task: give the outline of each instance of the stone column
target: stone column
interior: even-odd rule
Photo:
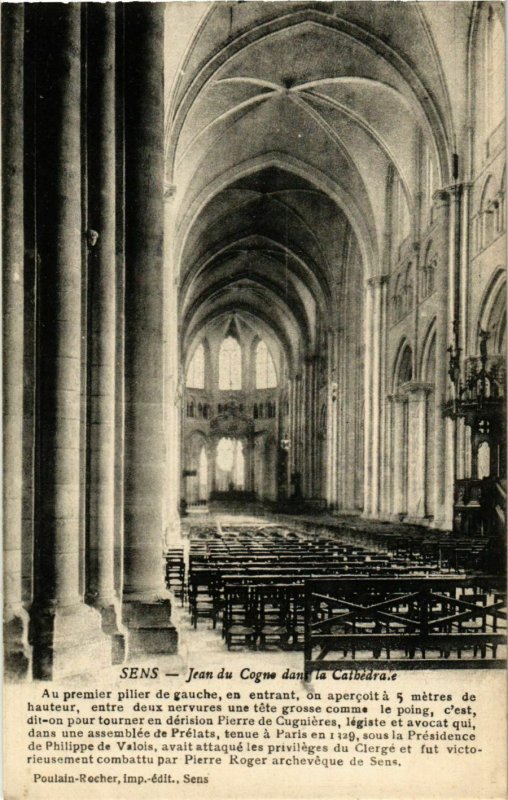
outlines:
[[[370,355],[371,383],[371,420],[370,435],[371,439],[370,454],[370,503],[369,514],[378,517],[380,509],[380,492],[382,441],[382,393],[384,386],[385,354],[384,346],[385,340],[387,281],[386,276],[382,275],[368,280],[369,288],[371,292],[371,306],[372,316],[370,321],[371,331],[371,345],[372,351]]]
[[[380,425],[379,440],[380,444],[379,461],[379,499],[378,512],[385,513],[389,507],[387,500],[388,494],[387,484],[389,483],[388,452],[389,445],[388,424],[388,411],[386,398],[388,378],[387,371],[388,312],[388,276],[383,276],[381,292],[380,346],[381,359],[380,368],[380,387],[379,392],[380,414]]]
[[[87,167],[88,187],[89,257],[89,402],[88,479],[87,600],[101,612],[104,632],[112,637],[114,664],[123,661],[125,649],[124,637],[118,625],[119,615],[115,590],[115,359],[116,349],[116,270],[115,95],[115,6],[108,4],[92,4],[88,10],[88,39],[90,43],[87,65],[88,105],[88,163]]]
[[[378,517],[380,510],[381,476],[382,468],[381,459],[384,424],[383,413],[383,399],[385,379],[386,321],[387,276],[381,275],[368,280],[366,289],[365,344],[365,472],[365,492],[364,515]]]
[[[216,471],[216,463],[218,440],[214,437],[209,440],[208,455],[208,472],[209,490],[209,494],[217,490]]]
[[[301,373],[297,372],[294,378],[294,454],[293,471],[301,473],[301,444],[300,440],[301,420]],[[301,367],[298,364],[298,369]]]
[[[452,423],[443,418],[442,405],[446,399],[448,383],[448,359],[447,348],[451,342],[448,338],[448,254],[450,246],[449,230],[450,224],[450,198],[447,191],[443,190],[434,195],[437,240],[436,244],[442,254],[442,262],[436,276],[438,304],[436,323],[436,370],[434,399],[435,403],[434,464],[435,464],[434,503],[434,526],[438,528],[451,527],[453,509],[451,506],[447,514],[447,462],[446,453],[448,437],[447,428]]]
[[[301,479],[302,494],[306,498],[310,497],[308,489],[309,483],[309,469],[308,465],[309,455],[309,427],[308,423],[310,411],[308,393],[309,380],[308,363],[307,358],[305,358],[302,367],[301,407],[300,412],[300,435],[302,442]]]
[[[463,232],[462,227],[462,204],[464,184],[458,183],[449,188],[450,202],[448,221],[449,225],[448,276],[448,344],[452,344],[454,340],[454,324],[457,324],[459,348],[461,345],[461,338],[460,301],[461,287],[460,283],[461,275],[461,252]],[[455,481],[457,476],[457,469],[458,441],[456,421],[448,417],[445,419],[446,441],[446,451],[443,520],[444,526],[448,529],[453,529],[453,512]],[[449,380],[447,384],[448,391],[452,387]]]
[[[331,420],[330,443],[330,460],[331,468],[330,491],[330,500],[333,511],[338,507],[338,437],[338,423],[339,407],[338,394],[344,390],[337,378],[338,370],[339,333],[333,330],[330,334],[330,342],[331,374],[329,388],[329,399]]]
[[[430,385],[414,382],[407,386],[408,410],[408,489],[407,510],[408,516],[414,519],[421,519],[425,517],[426,456],[426,398],[431,389]]]
[[[381,287],[380,280],[377,276],[369,281],[372,293],[372,334],[371,345],[372,349],[371,360],[371,368],[372,372],[371,385],[371,488],[370,514],[375,517],[378,510],[379,488],[379,442],[380,400],[379,396],[380,388],[380,349]]]
[[[40,298],[40,394],[38,480],[39,507],[37,511],[35,595],[32,611],[32,636],[34,647],[34,675],[38,678],[58,678],[64,675],[86,672],[111,663],[111,642],[102,632],[100,615],[92,608],[83,604],[80,589],[80,430],[82,245],[81,210],[81,7],[77,3],[52,7],[40,6],[38,28],[40,47],[37,69],[38,241],[42,274]]]
[[[250,492],[254,492],[255,486],[254,468],[255,466],[255,439],[248,439],[243,444],[243,445],[245,476],[244,477],[245,489]]]
[[[328,509],[333,509],[334,504],[333,495],[333,448],[335,444],[335,440],[333,435],[335,406],[334,395],[334,387],[332,384],[336,381],[333,366],[333,355],[334,351],[333,338],[333,332],[328,330],[328,343],[327,352],[328,356],[327,373],[327,392],[326,415],[326,502]]]
[[[23,442],[24,260],[23,105],[24,5],[4,5],[2,11],[2,154],[3,193],[2,197],[3,231],[2,243],[3,255],[3,346],[4,350],[3,373],[3,510],[4,632],[5,675],[10,679],[21,679],[27,676],[31,661],[31,652],[28,642],[28,616],[22,605],[22,490]]]
[[[403,396],[395,395],[391,397],[392,403],[392,467],[393,471],[392,482],[392,512],[397,515],[407,513],[407,504],[405,482],[406,444],[405,431],[405,406],[407,399]]]
[[[176,187],[166,183],[164,194],[164,346],[165,353],[164,360],[165,371],[164,392],[165,440],[165,458],[166,462],[165,481],[165,511],[164,530],[166,547],[173,545],[180,540],[180,518],[179,511],[180,489],[180,441],[181,395],[180,384],[178,300],[179,282],[177,266],[173,250],[174,232],[174,214]]]
[[[372,472],[371,449],[372,411],[372,354],[373,322],[372,318],[373,304],[373,288],[371,283],[367,282],[365,289],[365,304],[364,331],[365,353],[364,380],[364,508],[363,512],[365,516],[369,516],[372,509]]]
[[[306,498],[311,499],[313,495],[313,450],[314,446],[313,433],[313,418],[315,411],[313,400],[313,394],[314,366],[313,359],[309,357],[305,362],[304,375],[305,384],[304,405],[304,421],[303,425],[304,443],[304,494]]]
[[[125,6],[125,91],[126,213],[126,281],[125,304],[126,319],[125,368],[125,458],[124,589],[123,596],[124,620],[129,629],[129,655],[175,652],[177,643],[176,632],[170,621],[170,602],[164,586],[162,551],[164,546],[164,428],[163,298],[164,156],[163,74],[164,6],[160,4],[135,3]]]
[[[386,515],[392,514],[394,508],[393,495],[394,467],[393,461],[394,443],[394,405],[395,401],[393,395],[387,395],[386,402],[386,421],[385,454],[385,471],[384,494],[384,511]]]
[[[462,183],[460,238],[460,262],[458,270],[458,290],[459,298],[458,302],[459,326],[459,345],[461,349],[462,367],[464,371],[464,360],[470,352],[468,340],[473,332],[468,329],[472,328],[469,309],[470,303],[470,288],[471,284],[470,275],[470,223],[471,183]],[[470,438],[470,433],[464,424],[463,418],[457,420],[457,434],[456,438],[457,454],[456,478],[465,477],[468,470],[468,450]]]
[[[348,345],[347,338],[349,321],[344,310],[344,318],[336,335],[335,376],[336,383],[335,400],[333,409],[334,415],[334,478],[335,504],[337,509],[344,510],[347,506],[348,462],[348,411],[349,403],[348,392],[349,388],[348,377]]]

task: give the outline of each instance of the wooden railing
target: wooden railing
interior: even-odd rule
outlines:
[[[497,576],[446,576],[394,578],[360,577],[316,578],[305,581],[304,671],[308,677],[315,670],[323,671],[370,667],[378,669],[485,668],[506,667],[506,599],[504,579]]]

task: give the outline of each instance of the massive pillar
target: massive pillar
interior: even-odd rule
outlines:
[[[125,89],[126,212],[125,373],[125,423],[124,620],[130,630],[129,654],[171,652],[176,650],[177,634],[170,621],[170,601],[165,591],[162,560],[163,540],[165,455],[163,422],[164,378],[163,341],[164,333],[163,304],[164,149],[163,144],[163,44],[164,8],[163,4],[133,3],[125,7],[126,84]]]
[[[3,373],[3,507],[4,627],[5,667],[7,677],[22,678],[26,676],[30,667],[30,649],[28,645],[28,616],[22,605],[22,474],[23,441],[24,255],[23,150],[23,101],[24,5],[4,5],[2,13],[2,113],[3,235],[2,239],[3,261],[3,344],[4,350]]]
[[[115,106],[115,6],[108,4],[91,4],[88,10],[88,37],[91,44],[88,55],[88,126],[87,135],[88,157],[87,170],[88,184],[89,268],[89,446],[87,570],[87,600],[101,611],[104,631],[112,637],[114,663],[122,661],[124,652],[124,637],[118,626],[119,615],[115,590],[115,365],[116,345],[116,259]]]
[[[40,678],[57,678],[65,674],[85,672],[111,663],[111,643],[101,630],[99,613],[83,604],[80,588],[80,443],[82,241],[81,190],[81,7],[77,4],[41,7],[39,21],[40,59],[37,67],[38,171],[38,249],[41,257],[39,410],[38,511],[39,524],[36,533],[36,560],[35,591],[32,615],[32,638],[34,645],[34,676]]]

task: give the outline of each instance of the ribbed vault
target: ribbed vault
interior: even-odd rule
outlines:
[[[439,186],[450,178],[454,130],[462,124],[465,111],[460,105],[452,110],[435,33],[420,3],[407,7],[403,26],[396,3],[300,3],[291,8],[287,3],[212,4],[202,16],[181,61],[177,80],[172,84],[167,125],[167,177],[176,188],[174,244],[181,285],[180,314],[184,350],[205,322],[237,306],[272,318],[274,328],[294,354],[302,341],[308,353],[315,349],[318,327],[340,313],[340,287],[382,272],[389,226],[387,188],[395,185],[400,195],[400,213],[412,223],[417,210],[418,162],[415,153],[425,147]],[[452,19],[457,31],[467,37],[468,16],[460,3]],[[350,264],[351,241],[361,257]]]

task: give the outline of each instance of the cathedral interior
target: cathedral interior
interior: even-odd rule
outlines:
[[[293,559],[324,558],[342,575],[335,539],[349,552],[348,569],[375,563],[392,577],[446,569],[458,579],[503,572],[506,493],[505,424],[506,275],[504,11],[498,2],[254,2],[242,3],[69,3],[3,4],[2,15],[4,641],[6,674],[16,680],[53,679],[145,656],[178,652],[178,632],[172,606],[188,595],[193,621],[223,613],[226,644],[249,646],[258,635],[251,617],[228,628],[241,592],[213,596],[211,585],[186,587],[189,556],[212,558],[215,545],[249,561],[255,549]],[[470,602],[470,626],[459,635],[488,636]],[[484,581],[484,603],[500,608],[499,589]],[[240,522],[246,512],[260,520],[249,528]],[[290,633],[297,641],[297,599]],[[300,573],[290,559],[284,577]]]

